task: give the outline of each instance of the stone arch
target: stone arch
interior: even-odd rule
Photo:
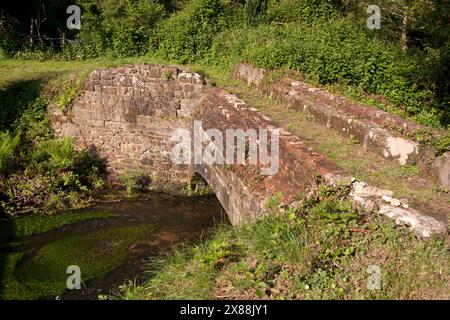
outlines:
[[[306,146],[300,139],[248,105],[237,97],[218,87],[208,87],[204,78],[196,73],[184,72],[176,68],[151,65],[133,65],[119,68],[95,70],[88,78],[84,92],[76,98],[66,113],[56,109],[51,110],[52,125],[56,136],[74,136],[81,147],[95,146],[100,155],[108,159],[108,168],[113,175],[128,170],[141,170],[150,174],[153,186],[158,190],[173,193],[184,193],[188,184],[197,173],[203,177],[211,187],[227,213],[231,222],[236,224],[255,219],[278,208],[266,208],[267,201],[275,194],[281,194],[281,205],[289,205],[299,194],[309,190],[316,182],[317,173],[321,175],[328,184],[346,183],[351,184],[352,190],[349,196],[359,205],[372,207],[379,206],[379,212],[400,222],[405,221],[420,235],[426,237],[434,233],[446,233],[447,222],[422,213],[407,206],[399,207],[400,200],[387,197],[392,200],[389,204],[382,198],[383,190],[371,187],[348,176],[343,169]],[[279,132],[279,146],[276,171],[268,176],[261,174],[266,165],[259,161],[253,165],[197,164],[192,161],[185,164],[175,164],[171,158],[173,131],[180,128],[192,134],[195,121],[201,121],[204,130],[215,129],[225,132],[229,129],[264,129],[270,134]]]

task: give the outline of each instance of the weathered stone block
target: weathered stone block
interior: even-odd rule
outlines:
[[[178,75],[178,82],[181,83],[191,83],[192,81],[193,76],[192,73],[184,72],[180,72]]]
[[[189,117],[194,113],[198,106],[198,102],[194,100],[185,99],[181,99],[179,105],[179,110],[175,111],[177,112],[177,116],[182,117]]]
[[[434,169],[433,173],[434,172],[437,178],[441,185],[445,187],[450,189],[450,152],[447,152],[442,155],[438,157],[433,161],[432,166]]]

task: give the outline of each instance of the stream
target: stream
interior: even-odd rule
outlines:
[[[124,200],[99,203],[91,207],[64,213],[68,219],[84,219],[42,232],[29,231],[26,227],[21,227],[20,232],[32,234],[24,236],[14,236],[14,230],[19,230],[19,226],[6,225],[5,222],[0,223],[0,229],[4,235],[7,229],[13,236],[0,238],[0,299],[97,299],[99,294],[109,294],[113,289],[129,280],[142,279],[149,276],[149,263],[159,256],[169,252],[171,248],[181,243],[201,241],[215,224],[219,222],[228,221],[226,215],[217,199],[213,197],[185,198],[154,193],[150,195],[144,200]],[[66,272],[69,266],[79,266],[81,273],[81,289],[67,289],[66,281],[71,274]],[[46,222],[38,221],[44,230],[52,220],[48,216]],[[25,217],[21,224],[28,225]]]

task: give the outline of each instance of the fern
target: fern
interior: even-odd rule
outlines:
[[[12,158],[20,140],[20,132],[13,136],[8,132],[0,132],[0,173],[6,173],[10,168],[12,164],[13,160]]]
[[[46,151],[50,157],[50,160],[53,166],[57,168],[65,168],[69,167],[72,163],[72,159],[74,158],[76,152],[74,148],[73,139],[69,138],[62,138],[64,139],[53,140],[49,140],[46,144]]]

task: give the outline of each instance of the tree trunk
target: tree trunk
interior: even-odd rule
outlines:
[[[32,17],[30,27],[30,46],[33,47],[34,41],[34,21]]]
[[[402,51],[405,52],[408,50],[408,32],[407,27],[408,29],[408,12],[406,11],[405,10],[402,21],[401,35],[401,39]]]

